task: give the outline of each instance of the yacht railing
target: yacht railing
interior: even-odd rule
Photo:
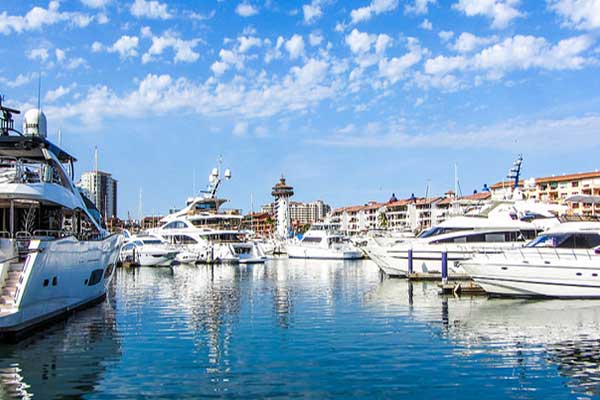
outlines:
[[[599,255],[595,251],[590,249],[548,248],[528,248],[522,247],[517,249],[502,250],[495,252],[477,251],[473,252],[479,256],[483,256],[489,259],[495,256],[502,255],[505,260],[514,259],[515,253],[516,251],[523,260],[534,258],[548,262],[551,260],[592,260]]]

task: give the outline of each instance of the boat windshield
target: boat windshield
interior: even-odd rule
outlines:
[[[164,243],[159,239],[143,239],[143,243],[147,245],[158,245]]]
[[[440,227],[433,227],[428,229],[421,232],[417,237],[420,238],[427,238],[444,234],[453,232],[473,230],[473,228],[462,228]]]
[[[539,236],[526,245],[526,247],[545,248],[559,248],[582,249],[591,249],[600,246],[600,235],[596,233],[557,233],[553,234],[544,234]]]

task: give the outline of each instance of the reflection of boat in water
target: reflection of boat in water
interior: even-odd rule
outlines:
[[[406,314],[415,321],[426,325],[445,340],[454,341],[454,352],[459,356],[469,357],[481,354],[488,354],[500,357],[492,362],[511,368],[529,368],[524,357],[531,357],[530,362],[537,366],[541,360],[556,366],[560,374],[568,380],[568,385],[573,391],[595,396],[600,395],[600,348],[598,344],[600,329],[600,308],[595,300],[552,300],[490,299],[483,297],[442,297],[438,295],[434,284],[423,282],[414,284],[407,281],[384,280],[377,289],[366,294],[365,301],[369,306],[393,315]]]
[[[119,359],[121,355],[120,345],[115,332],[116,326],[114,305],[107,301],[90,309],[81,311],[65,321],[41,332],[37,333],[15,345],[7,345],[0,347],[0,399],[59,398],[83,398],[95,385],[100,384],[107,370],[108,363]]]

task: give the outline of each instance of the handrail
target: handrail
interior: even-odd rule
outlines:
[[[11,261],[17,259],[19,259],[23,256],[21,255],[15,255],[17,256],[10,257],[6,259],[2,260],[0,260],[0,264],[7,263],[5,262]],[[25,254],[38,253],[42,253],[43,251],[43,249],[38,249],[40,248],[36,249],[31,249],[25,252]]]

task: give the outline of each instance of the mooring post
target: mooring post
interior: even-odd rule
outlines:
[[[408,250],[408,276],[410,277],[413,273],[413,250],[412,248]]]
[[[442,270],[442,283],[445,284],[448,282],[448,256],[447,251],[443,251],[441,256]]]

